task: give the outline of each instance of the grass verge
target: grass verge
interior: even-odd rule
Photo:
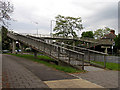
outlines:
[[[114,63],[106,62],[106,68],[111,70],[115,70],[120,71],[120,64],[116,63]],[[102,65],[104,65],[104,62],[92,61],[92,62]]]
[[[38,56],[38,58],[34,58],[34,57],[35,56],[31,55],[26,54],[28,55],[24,54],[10,54],[8,55],[12,55],[23,58],[34,61],[40,63],[41,63],[45,65],[56,69],[62,71],[69,73],[76,73],[85,72],[85,70],[78,70],[74,68],[66,66],[62,66],[53,64],[40,60],[41,59],[42,59],[46,60],[44,59],[49,60],[54,60],[52,58],[45,56]]]

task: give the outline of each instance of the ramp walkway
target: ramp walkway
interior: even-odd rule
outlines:
[[[84,63],[84,53],[69,49],[68,49],[64,47],[62,47],[58,45],[48,43],[42,40],[33,38],[28,36],[21,35],[16,33],[8,32],[7,36],[14,40],[15,41],[17,41],[33,48],[34,49],[43,53],[50,57],[54,58],[54,60],[61,62],[76,68],[79,69],[85,70],[84,69],[84,65],[87,63]]]

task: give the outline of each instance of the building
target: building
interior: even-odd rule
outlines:
[[[106,41],[106,45],[101,46],[101,48],[104,48],[105,49],[105,53],[109,53],[112,54],[113,52],[113,48],[115,44],[114,39],[116,37],[115,32],[115,30],[111,30],[109,34],[104,35],[102,38],[102,40],[105,40]],[[111,45],[107,45],[108,41],[109,42],[113,43]]]

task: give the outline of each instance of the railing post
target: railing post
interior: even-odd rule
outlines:
[[[45,51],[45,43],[43,44],[44,46],[43,45],[44,48],[44,53]]]
[[[88,60],[90,64],[90,51],[88,51]]]
[[[59,60],[60,52],[60,47],[58,47],[58,58]]]
[[[94,52],[94,61],[96,61],[96,54]]]
[[[21,43],[19,43],[20,51],[21,49],[21,54],[23,54],[23,44]]]
[[[49,45],[50,54],[51,56],[52,45]]]
[[[70,61],[71,55],[69,50],[69,52],[69,63],[70,65]]]
[[[106,68],[106,55],[104,55],[104,68]]]
[[[82,70],[84,70],[84,55],[82,55]]]

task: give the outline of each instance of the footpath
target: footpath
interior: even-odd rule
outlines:
[[[3,55],[2,58],[2,88],[102,88],[102,90],[108,86],[106,83],[106,79],[108,75],[110,75],[111,76],[107,78],[111,79],[112,77],[114,82],[112,82],[111,81],[113,80],[110,80],[108,81],[112,84],[109,84],[113,87],[111,88],[116,88],[117,86],[118,77],[117,79],[116,76],[117,74],[114,70],[113,73],[111,71],[106,73],[103,72],[107,72],[103,70],[97,71],[91,71],[86,73],[70,74],[62,72],[46,66],[42,64],[38,63],[25,59],[9,55]],[[103,78],[101,82],[99,84],[99,79],[102,77]],[[100,74],[102,76],[100,77],[99,78]],[[87,66],[86,68],[88,68]],[[92,76],[93,78],[91,78]],[[92,79],[94,78],[94,80]],[[105,90],[107,90],[106,88]],[[102,83],[104,84],[101,84]]]

